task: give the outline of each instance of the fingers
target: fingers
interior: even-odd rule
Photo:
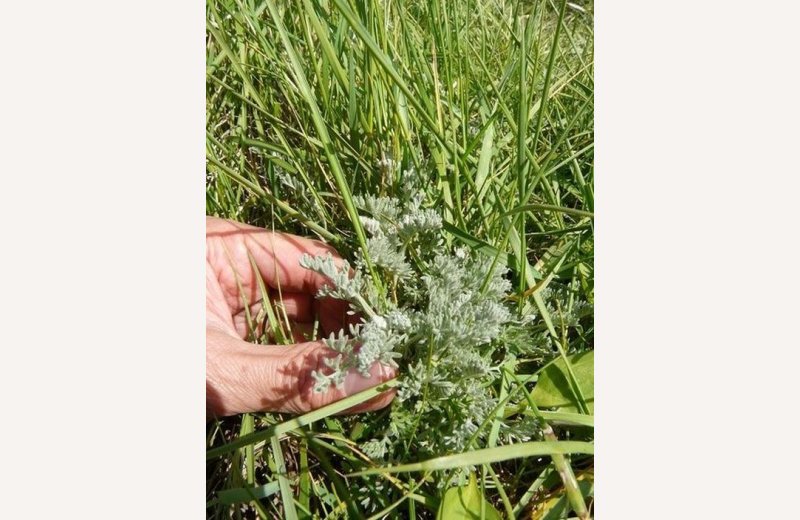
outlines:
[[[365,378],[356,372],[349,373],[340,389],[332,385],[327,392],[313,392],[314,380],[311,374],[313,370],[328,371],[323,359],[336,355],[321,342],[308,342],[285,346],[265,346],[253,345],[220,330],[209,328],[207,332],[207,406],[210,414],[220,416],[259,411],[285,412],[299,414],[321,407],[363,390],[374,386],[395,376],[395,370],[379,364],[374,365],[371,371],[372,377]],[[388,391],[346,412],[351,413],[375,410],[388,405],[394,397],[394,391]]]
[[[287,319],[292,323],[312,324],[314,320],[313,296],[299,293],[285,293],[279,295],[270,291],[270,302],[272,306],[272,310],[277,319],[284,326]],[[268,324],[264,320],[258,321],[263,311],[263,301],[259,300],[249,306],[247,310],[243,309],[233,315],[235,327],[241,338],[246,338],[250,329],[247,318],[249,313],[251,319],[255,321],[254,326],[259,337],[263,332],[263,327]],[[264,317],[268,316],[264,312]]]
[[[322,298],[313,302],[315,312],[319,316],[321,328],[324,335],[327,336],[332,333],[337,333],[342,329],[347,330],[349,324],[354,325],[361,322],[360,315],[347,314],[351,311],[348,303],[342,300],[338,300],[331,298]]]
[[[262,307],[261,281],[268,286],[270,301],[274,303],[281,296],[277,315],[294,323],[295,340],[305,339],[303,334],[318,317],[323,334],[335,332],[360,319],[348,314],[348,303],[330,298],[314,299],[320,288],[330,282],[325,277],[302,267],[299,262],[304,254],[317,255],[331,254],[338,265],[343,262],[334,249],[321,242],[269,231],[231,221],[209,217],[207,221],[207,379],[207,404],[209,413],[220,416],[262,410],[281,412],[303,413],[336,401],[394,377],[394,370],[376,364],[372,369],[372,377],[366,378],[355,372],[348,374],[341,388],[331,387],[327,392],[315,393],[312,371],[328,371],[323,360],[336,354],[319,342],[307,342],[284,346],[254,345],[243,341],[248,331],[245,308],[254,318]],[[391,390],[345,412],[350,413],[373,410],[386,406],[395,395]]]
[[[270,291],[270,298],[275,316],[284,324],[286,319],[306,332],[318,318],[321,335],[328,336],[331,332],[336,333],[342,329],[347,330],[347,324],[357,324],[360,317],[348,314],[349,306],[345,301],[328,298],[319,299],[307,294]],[[244,339],[248,336],[249,329],[246,310],[242,309],[233,316],[233,322],[240,337]],[[263,307],[263,301],[258,300],[247,309],[252,320],[256,320]],[[258,337],[262,334],[265,322],[255,324]],[[309,337],[303,337],[302,341],[306,341]]]
[[[242,313],[233,317],[234,326],[237,336],[242,339],[248,341],[254,341],[262,343],[263,336],[266,331],[267,343],[276,344],[282,341],[281,337],[274,333],[267,319],[262,320],[254,324],[254,331],[248,323],[245,315]],[[291,343],[299,343],[321,339],[322,337],[321,332],[317,327],[316,331],[314,324],[291,321],[287,324],[281,319],[279,326],[281,331],[286,337],[290,338]],[[253,340],[253,337],[258,339]]]
[[[283,292],[314,295],[329,281],[323,276],[300,266],[300,258],[306,253],[313,256],[331,254],[338,265],[343,262],[334,248],[321,242],[288,234],[272,232],[256,227],[228,220],[207,217],[206,230],[207,260],[217,276],[233,315],[244,307],[239,286],[250,304],[261,298],[258,280],[259,275],[267,286],[274,288],[280,287]],[[257,267],[254,271],[253,261]]]

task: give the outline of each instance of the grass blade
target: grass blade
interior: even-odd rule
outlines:
[[[576,216],[593,218],[594,214],[591,212],[552,205],[544,204],[527,204],[515,208],[504,213],[504,215],[511,215],[516,213],[532,211],[550,211],[559,212]]]
[[[273,0],[266,0],[267,7],[279,33],[280,38],[288,54],[293,74],[303,97],[308,104],[313,122],[323,147],[324,153],[328,161],[333,174],[348,216],[355,231],[366,263],[376,286],[382,291],[383,283],[370,260],[366,242],[366,235],[358,215],[352,195],[337,156],[326,125],[293,45],[275,5]]]
[[[242,488],[233,488],[220,491],[217,498],[213,503],[223,505],[229,505],[245,503],[271,496],[279,491],[279,483],[275,481],[262,486]]]
[[[277,436],[271,439],[272,455],[276,468],[276,472],[282,499],[284,516],[288,520],[297,520],[298,516],[294,502],[294,497],[291,486],[286,475],[286,470],[284,458],[279,439]]]
[[[385,473],[393,473],[417,471],[430,471],[450,469],[474,465],[487,464],[518,458],[565,454],[571,453],[594,454],[594,447],[592,443],[576,441],[536,441],[483,449],[431,459],[422,462],[375,468],[350,474],[354,476],[361,476]]]
[[[237,439],[224,445],[208,450],[206,454],[206,459],[211,459],[232,451],[244,446],[256,443],[271,437],[278,437],[284,434],[346,410],[364,402],[398,385],[398,380],[395,378],[343,399],[285,422]]]

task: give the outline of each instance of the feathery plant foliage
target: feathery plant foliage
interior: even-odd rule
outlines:
[[[357,206],[368,215],[361,219],[371,236],[367,241],[368,254],[392,287],[392,297],[384,299],[366,276],[363,259],[356,259],[356,274],[350,278],[350,264],[336,268],[330,256],[303,257],[302,265],[329,278],[331,284],[320,290],[319,297],[331,296],[349,301],[353,312],[366,316],[363,322],[324,340],[339,355],[326,361],[331,373],[313,372],[317,391],[324,391],[332,384],[341,385],[349,370],[356,370],[364,377],[370,377],[370,368],[376,361],[398,367],[397,358],[403,358],[404,373],[385,434],[362,445],[363,451],[373,459],[382,459],[413,443],[415,453],[432,455],[466,448],[472,437],[481,433],[478,428],[497,403],[490,386],[506,351],[518,354],[532,345],[533,337],[525,334],[524,326],[533,316],[517,321],[503,301],[508,295],[512,284],[503,276],[507,270],[488,256],[472,254],[467,247],[459,247],[450,253],[441,235],[442,219],[435,210],[422,207],[423,198],[413,172],[406,171],[401,189],[402,199],[372,196],[356,197]],[[529,430],[526,438],[533,437],[534,430]]]
[[[249,414],[209,424],[208,516],[212,518],[434,518],[444,506],[447,488],[475,482],[489,505],[477,513],[487,518],[539,515],[559,507],[585,519],[591,499],[592,457],[555,451],[548,457],[523,457],[520,453],[546,453],[550,442],[592,441],[591,395],[569,363],[566,374],[575,407],[540,410],[535,391],[547,363],[593,349],[593,6],[590,1],[426,0],[292,0],[209,0],[207,10],[207,213],[320,239],[333,244],[355,269],[352,278],[325,258],[304,258],[305,265],[330,277],[329,294],[348,300],[364,322],[325,341],[339,354],[316,380],[319,391],[339,382],[348,368],[364,373],[374,360],[398,364],[397,397],[387,410],[355,416],[334,415],[375,395],[375,390],[297,418],[275,414]],[[487,449],[513,454],[477,464],[466,455]],[[395,475],[382,468],[413,463],[422,469]],[[449,469],[430,471],[425,461],[445,456]],[[282,328],[279,309],[268,317],[274,326]]]

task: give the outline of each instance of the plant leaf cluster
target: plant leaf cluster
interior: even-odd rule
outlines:
[[[327,360],[327,370],[313,372],[316,391],[325,392],[332,385],[342,385],[347,374],[354,370],[361,377],[370,377],[370,367],[377,362],[400,368],[400,384],[383,437],[368,440],[361,448],[373,459],[392,458],[396,450],[407,449],[412,442],[419,454],[461,451],[488,432],[478,430],[498,403],[492,384],[507,353],[524,340],[531,342],[530,318],[520,318],[513,313],[507,299],[511,289],[507,268],[491,257],[475,253],[466,248],[448,246],[442,235],[442,218],[434,209],[425,207],[413,171],[405,172],[400,198],[366,195],[355,199],[365,228],[370,235],[367,241],[368,255],[385,278],[389,291],[383,294],[373,285],[362,258],[357,258],[353,267],[346,261],[337,267],[331,256],[302,257],[301,265],[327,277],[330,283],[320,290],[318,297],[336,297],[350,302],[351,313],[361,315],[361,322],[323,340],[337,355]],[[527,421],[528,439],[536,432]],[[509,428],[509,433],[520,433],[518,428]]]

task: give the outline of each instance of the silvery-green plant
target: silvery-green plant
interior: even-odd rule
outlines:
[[[519,337],[527,322],[513,315],[505,301],[512,286],[506,277],[506,269],[492,257],[476,254],[464,248],[449,248],[442,237],[442,218],[435,210],[423,207],[423,196],[416,188],[412,173],[404,175],[405,187],[399,198],[368,195],[354,198],[361,213],[361,221],[368,234],[367,251],[372,262],[387,281],[387,296],[381,296],[372,283],[362,258],[356,258],[353,273],[347,261],[337,267],[330,256],[302,257],[301,265],[328,277],[330,284],[321,289],[318,296],[339,298],[348,301],[352,312],[362,316],[362,322],[323,340],[338,355],[327,361],[328,372],[313,372],[316,392],[324,392],[332,385],[341,385],[348,371],[356,370],[364,377],[370,377],[369,369],[375,361],[398,367],[402,357],[401,381],[383,437],[367,441],[362,447],[369,456],[379,459],[391,454],[393,446],[407,445],[413,438],[418,450],[434,453],[464,450],[498,402],[489,385],[497,376],[505,339]]]

